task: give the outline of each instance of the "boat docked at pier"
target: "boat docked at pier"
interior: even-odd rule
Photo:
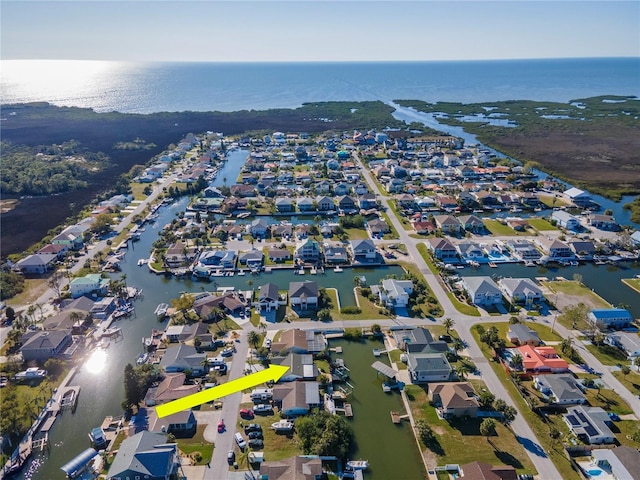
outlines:
[[[160,303],[157,307],[154,313],[155,313],[158,318],[158,319],[162,319],[166,316],[169,306],[167,303]]]
[[[369,462],[366,460],[351,460],[353,461],[348,461],[346,464],[347,468],[354,470],[366,470],[369,466]]]

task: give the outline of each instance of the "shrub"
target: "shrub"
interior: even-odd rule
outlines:
[[[340,312],[343,314],[360,314],[362,311],[359,307],[355,306],[348,306],[341,308]]]

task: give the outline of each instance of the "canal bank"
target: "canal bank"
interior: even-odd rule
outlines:
[[[385,378],[370,366],[378,359],[389,365],[386,357],[374,358],[373,349],[384,350],[385,346],[382,340],[363,340],[359,342],[352,342],[342,339],[330,340],[329,348],[342,347],[342,354],[331,353],[333,359],[342,358],[350,372],[349,382],[354,388],[347,400],[352,405],[353,417],[349,420],[354,432],[354,442],[350,454],[350,460],[369,460],[369,468],[365,474],[365,479],[382,480],[394,479],[413,480],[424,479],[426,474],[409,422],[403,421],[396,424],[392,422],[391,412],[406,413],[399,391],[384,393],[382,387]]]

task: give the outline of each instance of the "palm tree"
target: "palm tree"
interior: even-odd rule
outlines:
[[[454,350],[456,354],[456,356],[458,356],[458,352],[464,349],[465,345],[463,340],[459,338],[454,338],[452,345],[452,347]]]
[[[451,328],[452,328],[455,323],[455,321],[449,317],[447,317],[443,322],[443,324],[446,329],[446,333],[449,334]]]
[[[466,376],[471,370],[469,365],[465,363],[461,363],[456,369],[456,373],[458,377],[462,380],[466,378]]]
[[[514,369],[515,370],[519,371],[523,369],[523,359],[522,355],[518,354],[515,354],[511,359],[511,365]]]
[[[248,343],[254,347],[255,349],[259,346],[261,339],[260,335],[255,331],[251,330],[248,334]]]

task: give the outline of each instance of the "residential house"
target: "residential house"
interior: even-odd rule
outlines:
[[[541,236],[535,238],[534,242],[537,243],[549,258],[551,260],[568,260],[573,258],[573,253],[567,244],[559,240],[553,238],[549,239]]]
[[[177,242],[168,248],[165,254],[164,263],[169,268],[177,268],[185,266],[192,262],[196,255],[196,249],[187,247],[183,242]]]
[[[547,398],[550,404],[561,405],[568,405],[585,404],[587,401],[582,389],[582,385],[579,380],[572,375],[568,374],[559,374],[555,375],[538,375],[534,377],[534,387],[538,390]]]
[[[344,196],[349,194],[351,190],[351,187],[345,182],[339,182],[339,183],[335,185],[333,189],[334,195],[339,196]]]
[[[243,184],[235,184],[230,186],[230,192],[233,197],[238,197],[242,198],[253,197],[256,195],[256,189],[253,185]]]
[[[352,214],[357,213],[359,209],[358,205],[354,199],[349,196],[345,195],[337,198],[337,202],[338,206],[338,210],[342,213],[347,214]]]
[[[530,305],[541,302],[544,298],[542,291],[530,278],[501,278],[498,282],[499,287],[506,298],[513,304],[518,304],[522,303],[526,305]]]
[[[446,419],[456,417],[468,417],[475,418],[479,407],[479,403],[473,387],[469,382],[454,382],[450,383],[429,383],[428,394],[429,399],[439,412],[439,416]]]
[[[582,241],[570,241],[569,245],[572,251],[577,258],[584,260],[592,260],[596,250],[595,246],[593,242],[588,240]]]
[[[315,210],[315,208],[314,201],[310,198],[306,197],[302,197],[297,200],[297,206],[299,211],[302,212],[310,212]]]
[[[536,347],[540,345],[541,341],[536,331],[531,329],[524,324],[518,323],[509,326],[506,336],[507,340],[508,340],[515,345],[528,345]]]
[[[270,261],[277,263],[282,263],[292,259],[292,252],[286,248],[282,249],[278,248],[271,248],[267,250],[267,255]]]
[[[252,235],[255,238],[265,238],[269,230],[269,223],[266,219],[261,217],[256,219],[251,222],[247,228],[248,233]]]
[[[397,347],[408,353],[445,353],[449,350],[446,341],[434,340],[429,330],[422,327],[416,327],[397,330],[393,330],[393,334]]]
[[[301,354],[289,352],[284,356],[276,356],[271,358],[271,364],[274,364],[288,367],[289,369],[277,382],[287,382],[303,380],[308,381],[315,381],[319,375],[319,371],[317,367],[314,363],[312,354]]]
[[[69,250],[68,246],[60,244],[48,244],[43,247],[36,252],[38,254],[55,254],[58,260],[63,260],[65,255]]]
[[[453,370],[444,353],[409,353],[408,356],[407,368],[413,383],[437,382],[442,381],[449,381]]]
[[[280,213],[289,213],[295,211],[295,207],[292,200],[289,198],[276,198],[275,203],[276,210]]]
[[[261,312],[269,312],[273,310],[277,310],[279,305],[279,289],[277,285],[273,283],[266,283],[260,287],[258,295],[258,302],[259,308]]]
[[[485,254],[481,246],[475,242],[469,241],[463,241],[456,245],[462,259],[466,260],[473,261],[485,260]]]
[[[333,245],[325,247],[324,251],[325,263],[330,265],[341,264],[349,264],[349,257],[347,248],[340,245]]]
[[[373,241],[368,239],[362,239],[360,240],[356,240],[350,241],[350,247],[354,263],[373,263],[379,261],[378,254],[376,247]]]
[[[164,334],[164,338],[170,343],[185,342],[192,340],[198,335],[208,332],[208,326],[202,322],[197,322],[197,323],[177,325],[179,324],[172,324],[166,327]]]
[[[371,287],[372,293],[376,294],[377,293],[380,303],[388,307],[395,308],[404,308],[408,306],[410,296],[413,292],[413,282],[409,280],[383,279],[380,285],[374,285]]]
[[[262,266],[263,262],[263,252],[258,250],[252,250],[252,251],[240,253],[238,260],[240,265],[245,265],[250,268],[258,268]]]
[[[474,215],[464,215],[457,218],[459,222],[465,230],[471,232],[476,233],[485,232],[485,226],[481,219]]]
[[[192,409],[183,410],[163,417],[158,417],[157,410],[154,408],[148,411],[147,421],[148,431],[156,433],[163,433],[171,434],[178,438],[183,437],[189,437],[196,433],[197,425],[197,421]],[[139,415],[141,410],[145,410],[141,408],[138,413]]]
[[[318,262],[320,255],[320,246],[318,242],[312,239],[308,238],[307,239],[296,243],[294,258],[298,259],[304,262]]]
[[[575,406],[567,409],[567,413],[563,415],[563,419],[568,426],[571,432],[581,440],[589,444],[601,444],[616,443],[616,438],[610,427],[612,422],[606,411],[600,407]]]
[[[603,230],[612,231],[616,231],[620,229],[620,227],[615,220],[613,216],[609,215],[605,215],[599,214],[589,213],[588,218],[588,224],[593,227]]]
[[[65,329],[63,330],[49,330],[27,331],[21,338],[22,347],[20,349],[24,361],[28,362],[34,360],[42,362],[54,357],[61,355],[64,351],[72,342],[71,329]]]
[[[208,373],[208,369],[206,363],[206,354],[197,352],[196,348],[192,346],[183,344],[179,344],[174,346],[169,346],[163,356],[160,362],[160,368],[167,373],[186,372],[190,372],[191,376],[198,377]]]
[[[260,463],[259,478],[271,480],[322,480],[327,475],[323,472],[322,461],[319,457],[297,456],[279,461],[270,461]]]
[[[586,206],[591,203],[591,199],[590,194],[578,188],[573,187],[565,191],[561,194],[567,199],[574,203],[575,205],[582,206]]]
[[[83,333],[85,329],[85,324],[91,324],[91,317],[88,310],[84,310],[68,308],[46,318],[42,322],[42,326],[43,330],[55,330],[72,329],[74,334]]]
[[[542,256],[539,250],[537,250],[533,244],[526,240],[509,240],[505,243],[509,249],[513,254],[513,256],[519,260],[524,261],[534,261],[539,260]]]
[[[327,341],[322,333],[311,330],[290,329],[282,332],[279,341],[272,343],[271,351],[275,353],[287,351],[288,352],[299,353],[303,354],[308,353],[318,353],[324,350],[327,346]]]
[[[640,338],[636,332],[620,332],[618,331],[607,334],[605,338],[605,342],[610,345],[618,348],[624,352],[630,360],[637,359],[640,355]]]
[[[588,315],[589,321],[600,328],[605,328],[621,329],[630,325],[634,319],[628,310],[619,308],[606,308],[604,309],[593,309]]]
[[[358,201],[359,207],[363,210],[377,209],[378,205],[377,197],[374,194],[366,193],[358,196]]]
[[[291,307],[293,308],[297,307],[302,310],[313,309],[317,309],[319,296],[317,282],[313,281],[304,281],[302,282],[290,282],[289,287],[289,299]]]
[[[372,238],[381,238],[386,233],[390,233],[391,229],[385,220],[379,218],[377,219],[373,219],[368,221],[366,226],[369,231]]]
[[[558,355],[553,347],[549,346],[543,346],[533,347],[529,345],[523,345],[512,349],[508,349],[513,355],[517,354],[521,356],[523,369],[525,373],[563,373],[568,371],[568,363]]]
[[[452,234],[457,234],[461,231],[462,227],[460,223],[457,218],[451,215],[435,215],[434,218],[436,225],[443,233]]]
[[[106,295],[110,281],[110,278],[104,278],[99,274],[88,274],[83,277],[74,278],[69,284],[69,290],[72,298],[78,298],[85,295],[94,293],[101,296]]]
[[[479,276],[475,277],[462,277],[462,285],[469,295],[471,300],[475,305],[484,306],[488,306],[502,303],[502,293],[497,284],[489,276]]]
[[[495,466],[481,462],[476,461],[459,466],[459,476],[456,478],[467,480],[518,480],[518,474],[514,467],[506,465]]]
[[[288,240],[292,237],[293,233],[293,228],[292,224],[288,223],[280,223],[282,224],[272,225],[271,228],[271,236],[276,238],[280,237]]]
[[[198,384],[185,384],[186,376],[184,373],[169,373],[155,386],[150,387],[147,391],[144,400],[144,404],[149,407],[175,400],[198,392],[200,388]]]
[[[619,446],[611,449],[603,448],[598,448],[591,450],[591,455],[592,463],[605,471],[611,471],[610,477],[615,479],[636,480],[640,480],[640,475],[638,469],[638,465],[640,465],[640,451],[634,447],[624,446]]]
[[[453,197],[446,195],[437,195],[435,199],[436,204],[443,210],[448,211],[454,210],[458,208],[457,200]]]
[[[530,225],[528,220],[520,218],[510,217],[504,220],[507,226],[511,228],[516,231],[525,231]]]
[[[116,297],[104,297],[94,302],[94,303],[90,311],[91,316],[95,319],[102,320],[106,319],[116,310],[118,303]]]
[[[106,480],[130,480],[134,479],[157,480],[166,480],[178,474],[180,466],[180,454],[176,443],[168,443],[167,434],[144,431],[123,440],[119,446],[118,451],[109,468]]]
[[[423,235],[428,235],[436,232],[436,228],[432,223],[428,221],[416,221],[411,223],[416,233]]]
[[[83,234],[86,229],[79,228],[75,226],[69,226],[64,229],[61,233],[57,235],[52,238],[50,243],[55,244],[61,244],[66,246],[72,250],[79,250],[84,246],[83,238]]]
[[[579,219],[576,217],[563,210],[554,210],[551,215],[551,220],[555,220],[556,224],[561,227],[565,228],[568,230],[577,231],[581,229],[581,225]]]
[[[283,384],[278,384],[273,387],[273,403],[279,409],[283,416],[289,418],[308,414],[312,408],[320,408],[323,404],[319,391],[319,383],[316,381],[309,381],[305,382],[291,382]]]
[[[237,255],[237,251],[233,250],[209,250],[201,253],[198,259],[198,264],[203,266],[212,267],[217,267],[223,269],[234,269],[235,267]]]
[[[220,311],[223,315],[227,314],[237,316],[245,307],[245,303],[238,298],[235,293],[229,292],[219,296],[215,295],[207,295],[195,300],[193,306],[194,310],[203,321],[216,321],[220,319]]]
[[[317,206],[319,211],[328,211],[333,210],[335,209],[335,205],[332,197],[325,196],[321,196],[316,199]]]
[[[16,262],[16,268],[25,274],[43,274],[55,268],[55,265],[58,260],[58,255],[55,253],[36,253],[28,256]]]
[[[312,226],[308,224],[299,224],[295,226],[295,233],[298,239],[301,240],[305,239],[310,235],[311,229]]]
[[[426,246],[433,252],[433,256],[445,262],[450,261],[458,261],[458,251],[454,245],[446,238],[436,238],[427,238]]]

